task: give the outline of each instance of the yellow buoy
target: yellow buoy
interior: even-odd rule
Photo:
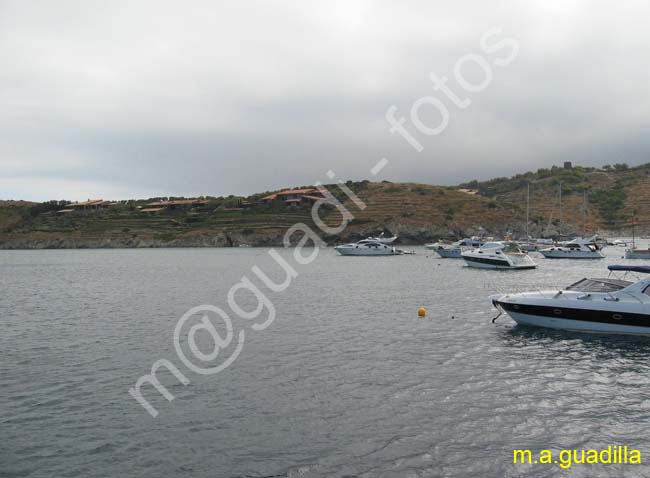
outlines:
[[[421,317],[425,317],[426,315],[426,309],[422,307],[418,309],[418,316]]]

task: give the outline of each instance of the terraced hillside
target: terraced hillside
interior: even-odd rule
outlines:
[[[279,211],[271,208],[229,209],[218,208],[197,210],[163,211],[152,213],[143,213],[132,204],[114,206],[105,210],[76,212],[60,215],[53,212],[30,214],[30,208],[24,208],[21,222],[0,223],[0,247],[34,247],[43,248],[92,247],[233,246],[244,244],[275,244],[280,241],[284,231],[297,222],[311,223],[311,216],[308,209],[292,208]]]
[[[443,238],[451,238],[465,235],[480,234],[487,231],[505,233],[516,224],[517,213],[516,209],[485,197],[469,194],[455,188],[409,183],[369,183],[357,191],[358,196],[367,206],[361,210],[350,198],[343,203],[353,216],[344,236],[338,239],[358,238],[384,230],[399,235],[405,242],[416,243]],[[334,226],[340,223],[340,214],[332,213],[328,219],[328,224]]]

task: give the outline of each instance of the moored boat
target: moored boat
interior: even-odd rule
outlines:
[[[624,256],[625,259],[645,259],[650,260],[650,248],[646,249],[641,249],[631,248],[626,250]]]
[[[469,267],[488,269],[519,270],[536,268],[537,264],[513,242],[488,242],[478,249],[463,252],[461,255]]]
[[[450,244],[438,243],[425,245],[425,248],[435,251],[441,258],[462,258],[462,252],[468,251],[476,248],[480,248],[485,242],[477,238],[473,237],[471,238],[466,238]]]
[[[355,256],[375,256],[398,255],[402,255],[404,252],[395,248],[394,246],[372,239],[364,239],[358,242],[333,247],[340,255]]]
[[[571,241],[566,242],[559,245],[547,248],[541,249],[539,251],[545,258],[576,259],[600,259],[604,257],[596,240],[596,236],[588,239],[577,238]]]
[[[650,335],[650,275],[640,280],[634,281],[627,280],[627,273],[650,274],[650,266],[641,266],[614,265],[608,267],[611,277],[599,279],[583,279],[563,289],[507,294],[490,297],[494,306],[504,311],[519,324],[524,325],[583,332],[621,334]],[[611,278],[612,272],[626,273],[623,278]]]

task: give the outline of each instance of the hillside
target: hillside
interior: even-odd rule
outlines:
[[[638,225],[639,231],[650,231],[650,163],[630,168],[625,164],[616,164],[602,169],[578,167],[568,169],[556,167],[520,174],[510,178],[498,178],[483,182],[473,181],[459,186],[463,188],[476,189],[482,196],[492,198],[509,207],[525,213],[527,185],[530,184],[530,217],[532,229],[539,235],[545,231],[567,233],[586,231],[605,231],[617,234],[622,232],[629,233],[633,222]],[[562,207],[560,210],[560,184],[562,192]]]
[[[650,164],[631,168],[621,165],[600,169],[576,167],[568,169],[555,167],[487,181],[471,181],[454,188],[411,183],[371,182],[348,182],[347,186],[368,206],[361,211],[336,185],[326,186],[349,210],[353,218],[341,234],[323,237],[329,244],[353,240],[382,231],[398,234],[403,243],[422,243],[443,238],[453,238],[484,233],[499,236],[509,233],[522,237],[525,230],[526,191],[530,183],[530,233],[534,236],[579,233],[583,230],[611,234],[629,233],[634,218],[638,234],[650,232]],[[100,210],[72,210],[76,206],[63,202],[33,203],[21,201],[0,201],[0,248],[176,247],[262,245],[280,245],[285,231],[292,225],[301,222],[318,231],[312,220],[310,204],[291,206],[276,201],[261,205],[262,199],[274,191],[247,197],[210,197],[195,200],[192,206],[175,209],[150,207],[153,201],[165,201],[179,198],[158,198],[115,202]],[[320,217],[332,228],[341,222],[340,212],[332,208],[322,208]],[[562,212],[559,203],[560,182],[562,186]]]

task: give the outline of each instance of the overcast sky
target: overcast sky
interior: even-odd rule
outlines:
[[[373,179],[370,169],[384,156],[390,162],[375,178],[443,184],[508,175],[569,160],[586,165],[650,162],[650,8],[645,1],[582,2],[567,0],[513,1],[272,1],[12,1],[0,0],[0,198],[36,200],[244,194],[329,180],[324,174],[332,169],[340,179]],[[410,111],[419,98],[439,98],[449,113],[448,124],[439,134],[427,135],[416,128]],[[455,65],[467,54],[483,57],[493,78],[483,91],[466,92],[454,76]],[[385,114],[393,104],[404,128],[423,146],[418,153],[399,133],[391,134]],[[502,67],[494,62],[515,53],[510,46],[487,54],[480,39],[493,28],[502,29],[485,40],[492,47],[502,41],[518,44],[517,58]],[[448,77],[447,87],[472,104],[461,109],[431,83],[430,74]],[[442,115],[428,100],[417,113],[429,130],[441,124]],[[460,72],[473,85],[488,81],[478,62],[465,61]]]

